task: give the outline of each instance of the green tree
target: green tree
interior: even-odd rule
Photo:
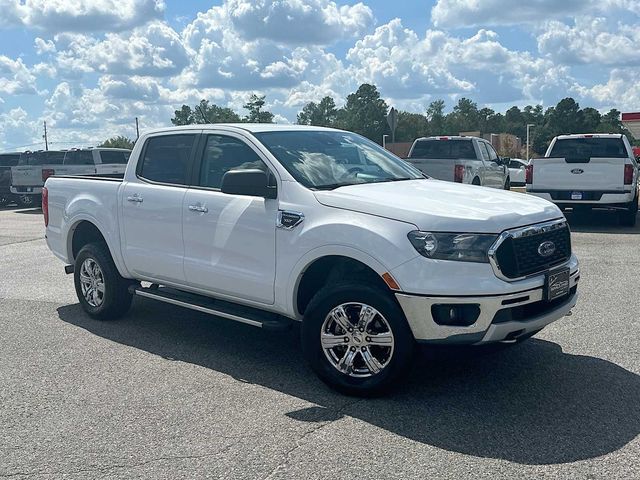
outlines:
[[[506,111],[504,116],[505,122],[504,128],[506,133],[512,134],[522,138],[526,136],[526,123],[525,116],[521,110],[517,106],[513,106]]]
[[[243,120],[249,123],[273,123],[274,114],[263,109],[265,104],[265,95],[260,96],[255,94],[252,94],[246,104],[242,105],[244,109],[248,110],[248,113]]]
[[[412,113],[404,111],[398,111],[398,124],[396,129],[395,138],[396,142],[412,142],[417,138],[428,135],[429,126],[427,119],[424,115],[416,113]]]
[[[426,116],[428,123],[428,131],[430,135],[442,135],[448,133],[445,129],[445,120],[446,120],[444,112],[445,104],[444,100],[439,99],[431,102],[427,109]]]
[[[310,102],[304,106],[302,111],[297,116],[297,123],[301,125],[309,125],[329,127],[334,126],[337,118],[338,111],[333,98],[329,96],[325,96],[319,103]]]
[[[387,130],[386,116],[388,111],[388,107],[385,101],[380,98],[380,93],[374,85],[366,84],[362,84],[355,93],[348,95],[346,103],[344,107],[338,111],[337,123],[340,127],[360,134],[376,142],[381,143],[382,137]]]
[[[135,145],[135,141],[128,138],[124,136],[116,136],[108,139],[98,146],[102,147],[111,148],[116,148],[133,149],[134,145]]]
[[[183,104],[179,110],[174,110],[174,116],[171,120],[172,124],[177,126],[182,125],[187,125],[196,123],[191,107]]]
[[[590,133],[597,132],[602,120],[602,116],[599,111],[591,107],[587,107],[582,110],[582,124],[579,129],[580,131],[575,133]]]
[[[480,118],[477,104],[471,100],[463,97],[459,99],[458,103],[454,107],[452,112],[447,117],[448,130],[453,134],[469,131],[474,131],[480,129]]]
[[[208,123],[237,123],[241,121],[240,116],[231,109],[226,107],[221,107],[215,104],[210,104],[208,100],[203,99],[196,105],[193,108],[187,105],[182,105],[181,110],[174,110],[174,116],[170,121],[175,125],[203,124]]]

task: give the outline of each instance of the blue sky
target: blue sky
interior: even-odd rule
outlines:
[[[530,0],[525,4],[516,0],[350,1],[310,0],[226,0],[222,1],[118,0],[0,0],[0,151],[41,147],[42,121],[47,121],[53,148],[95,144],[114,134],[133,136],[136,115],[144,129],[168,124],[174,109],[204,99],[242,111],[242,104],[251,93],[263,93],[278,122],[292,121],[305,103],[331,94],[339,103],[362,82],[375,83],[390,106],[423,113],[431,100],[443,98],[450,108],[462,95],[502,112],[511,105],[554,104],[566,95],[576,98],[583,105],[603,109],[640,110],[640,0]]]

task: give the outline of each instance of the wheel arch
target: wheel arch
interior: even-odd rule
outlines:
[[[120,275],[124,277],[129,275],[123,264],[120,257],[114,251],[104,229],[100,227],[94,219],[82,218],[78,218],[70,225],[67,235],[67,257],[70,263],[74,262],[77,255],[83,246],[89,243],[98,242],[102,242],[106,245],[110,255],[113,260]]]
[[[388,291],[392,291],[388,283],[389,279],[395,282],[388,270],[380,263],[365,253],[354,249],[343,248],[332,252],[328,251],[318,252],[314,255],[306,258],[299,262],[294,277],[292,292],[292,310],[298,318],[302,319],[305,310],[314,294],[329,281],[338,281],[343,279],[352,278],[370,282]]]

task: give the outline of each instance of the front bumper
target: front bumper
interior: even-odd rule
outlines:
[[[427,296],[396,293],[396,297],[404,312],[416,340],[422,343],[449,344],[479,344],[510,340],[537,330],[567,315],[576,304],[578,298],[577,287],[580,275],[577,264],[570,274],[570,295],[560,300],[550,303],[543,302],[544,286],[519,292],[502,295],[465,296]],[[458,326],[442,325],[435,322],[432,313],[432,306],[441,304],[469,304],[479,306],[480,312],[476,322],[468,326]]]

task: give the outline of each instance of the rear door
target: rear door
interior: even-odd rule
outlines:
[[[183,230],[185,251],[184,268],[188,285],[219,294],[237,296],[240,291],[243,297],[264,304],[274,304],[276,222],[278,210],[278,199],[226,194],[220,191],[222,178],[227,171],[241,169],[259,169],[270,172],[260,153],[241,136],[227,132],[204,134],[194,174],[194,186],[187,191],[183,203]]]
[[[624,166],[628,158],[628,154],[621,138],[611,137],[597,137],[557,139],[545,158],[533,159],[533,179],[532,190],[545,190],[574,191],[578,193],[584,191],[624,191]]]
[[[481,142],[487,150],[489,156],[489,160],[486,164],[486,176],[489,178],[488,185],[497,188],[503,188],[506,179],[504,170],[505,168],[499,161],[499,157],[492,145],[488,142]]]
[[[55,175],[87,175],[96,173],[95,163],[92,151],[90,150],[71,150],[66,152],[62,166],[59,166],[53,169]]]
[[[142,150],[136,169],[136,181],[125,182],[122,187],[122,228],[123,234],[122,251],[129,269],[138,277],[175,284],[183,284],[185,280],[183,265],[184,249],[182,230],[183,202],[186,192],[196,145],[197,133],[170,132],[148,137]]]

